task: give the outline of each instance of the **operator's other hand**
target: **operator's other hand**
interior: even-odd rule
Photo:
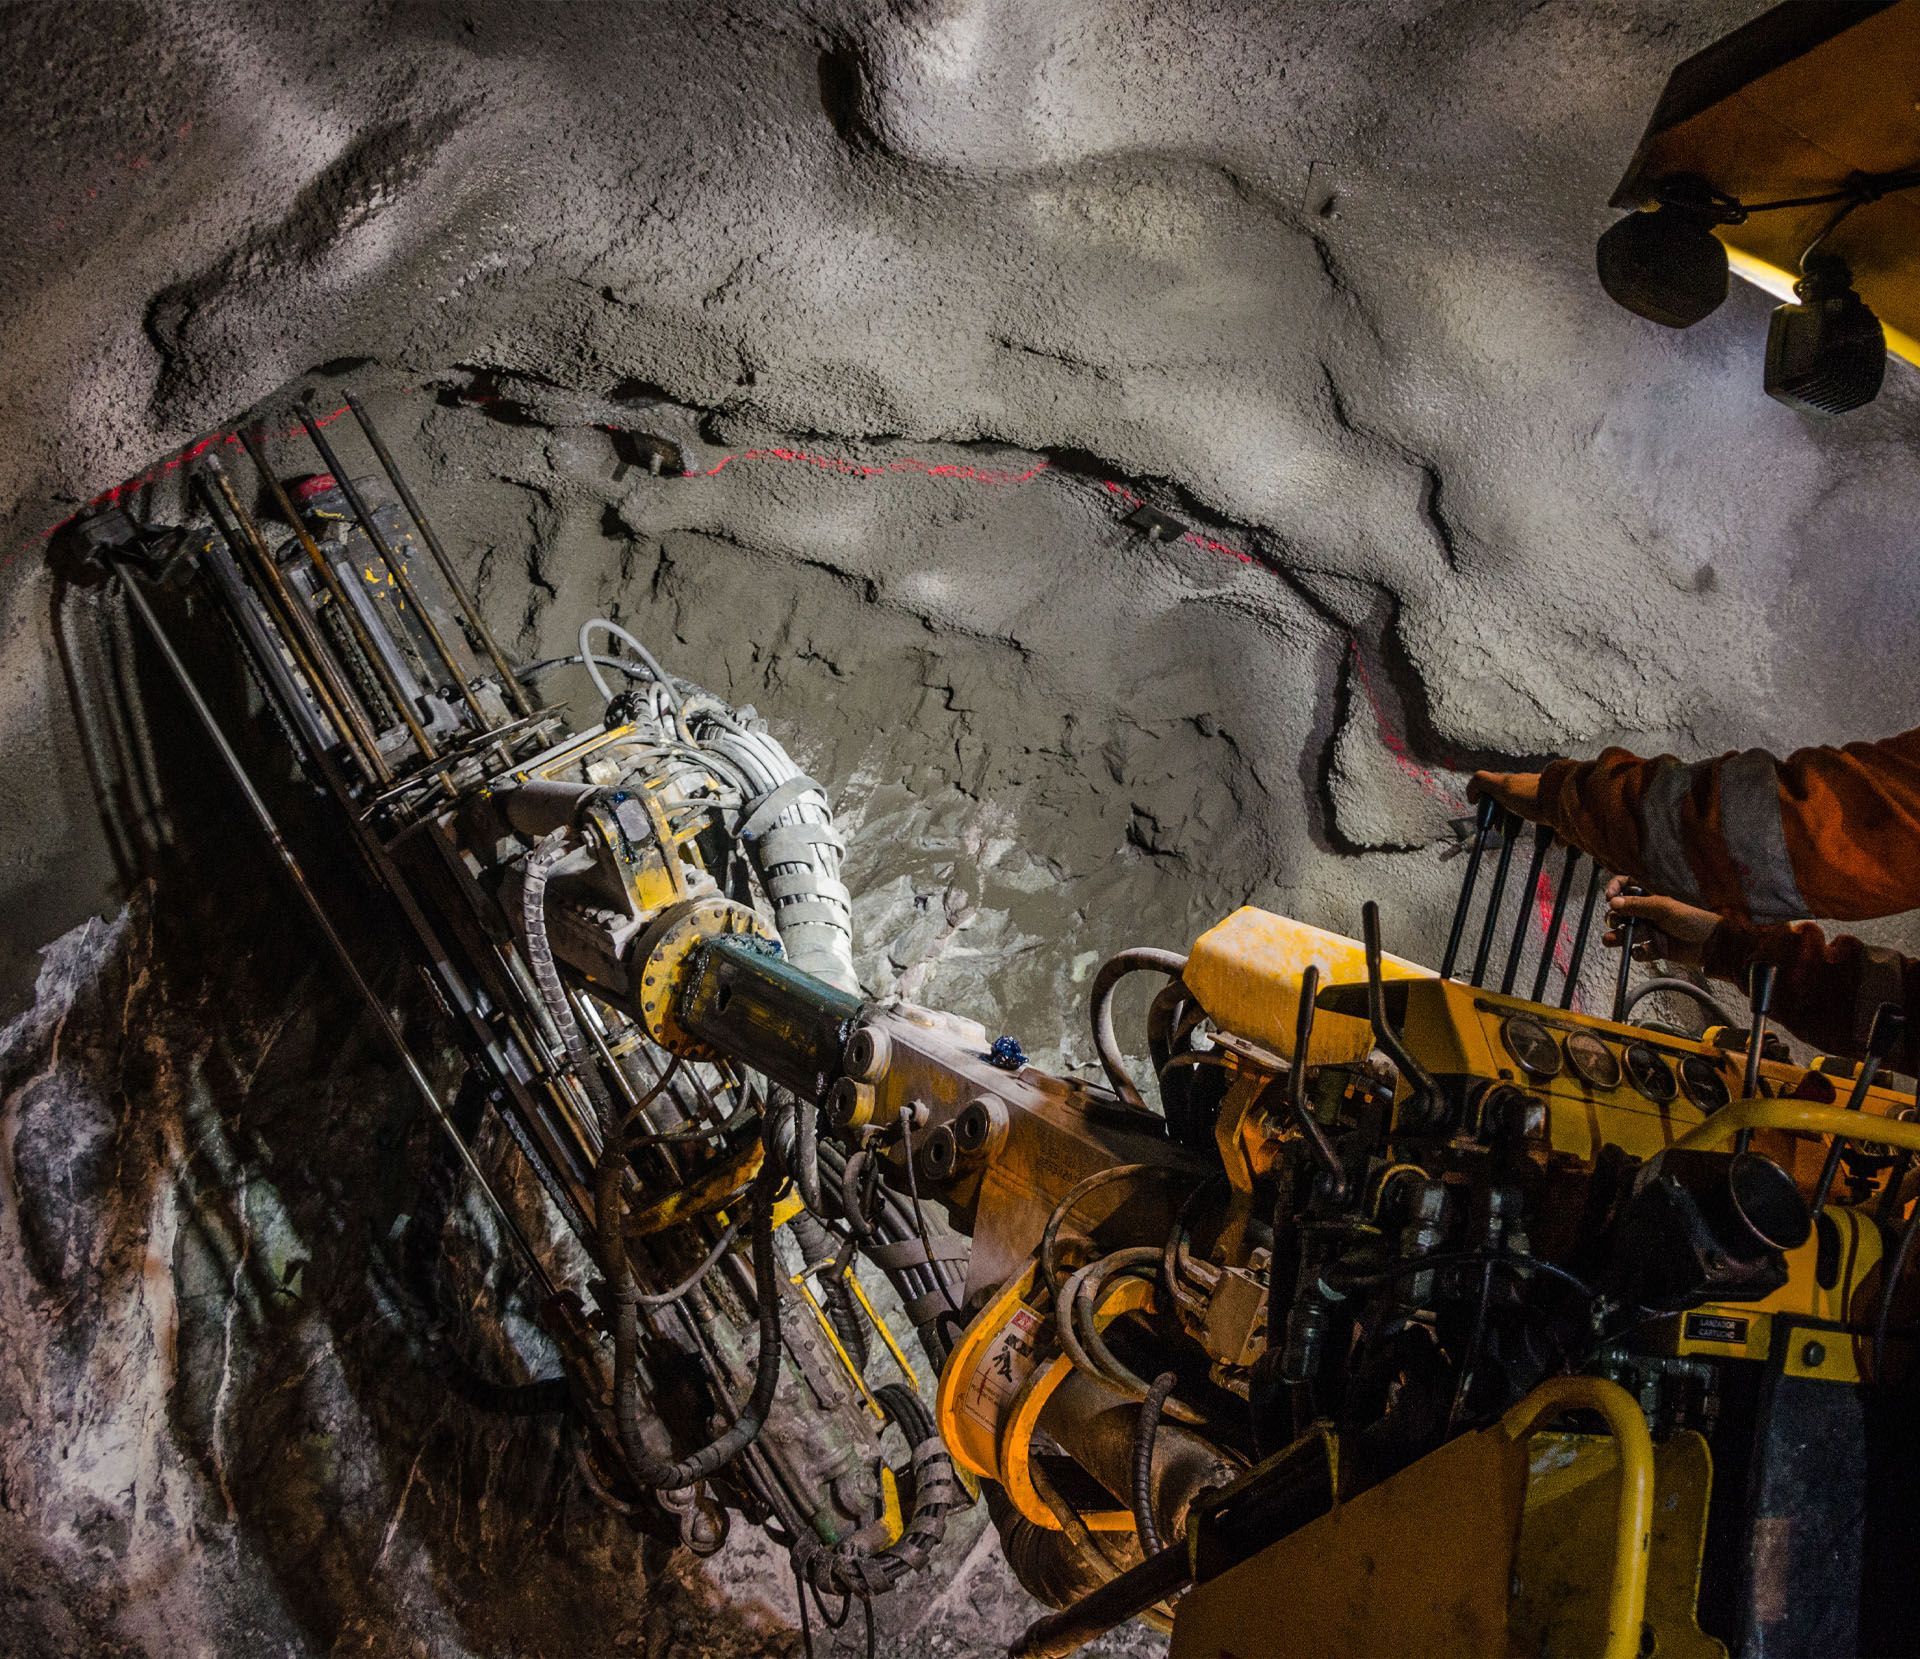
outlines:
[[[1540,774],[1536,772],[1515,772],[1507,773],[1483,770],[1475,773],[1469,783],[1467,793],[1469,802],[1476,803],[1484,798],[1491,798],[1500,806],[1528,820],[1538,819]]]
[[[1644,961],[1657,958],[1697,969],[1703,965],[1706,942],[1721,918],[1718,914],[1660,895],[1629,896],[1625,891],[1629,883],[1625,877],[1614,876],[1606,888],[1610,924],[1603,941],[1617,949],[1621,940],[1620,918],[1631,917],[1636,921],[1635,957]]]

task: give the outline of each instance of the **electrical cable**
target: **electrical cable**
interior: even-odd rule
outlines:
[[[902,1122],[904,1161],[913,1217],[921,1246],[926,1250],[931,1264],[933,1248],[931,1233],[923,1211],[917,1185],[914,1150],[903,1117]],[[945,1275],[935,1274],[935,1281],[942,1296],[955,1316],[961,1316],[961,1308],[948,1285]]]
[[[1469,1336],[1456,1372],[1455,1386],[1447,1420],[1446,1435],[1450,1439],[1457,1426],[1471,1384],[1473,1367],[1477,1364],[1484,1341],[1496,1260],[1490,1257],[1483,1265],[1475,1310]]]
[[[1322,1282],[1338,1294],[1345,1295],[1357,1290],[1378,1288],[1397,1279],[1429,1271],[1487,1262],[1521,1272],[1537,1271],[1561,1281],[1591,1302],[1597,1299],[1597,1292],[1571,1271],[1537,1257],[1474,1251],[1437,1253],[1409,1258],[1373,1269],[1342,1271],[1333,1263],[1330,1276],[1323,1275]]]
[[[659,1292],[633,1292],[633,1299],[639,1306],[662,1307],[678,1301],[691,1292],[721,1259],[737,1238],[741,1229],[741,1222],[735,1220],[728,1223],[699,1265],[670,1290]]]
[[[771,1407],[781,1367],[777,1266],[773,1246],[771,1157],[754,1183],[753,1280],[758,1304],[760,1341],[752,1393],[732,1425],[702,1448],[678,1460],[657,1457],[647,1448],[642,1431],[637,1379],[639,1302],[621,1224],[623,1177],[627,1161],[620,1143],[622,1123],[604,1079],[593,1061],[553,959],[545,924],[545,893],[551,871],[566,851],[567,831],[546,836],[528,856],[523,871],[522,918],[529,968],[598,1117],[602,1145],[595,1174],[594,1218],[599,1258],[614,1335],[613,1397],[617,1430],[635,1480],[642,1485],[672,1491],[707,1479],[758,1438]]]

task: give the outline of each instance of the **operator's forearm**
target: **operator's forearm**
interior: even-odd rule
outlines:
[[[1756,748],[1690,764],[1668,755],[1646,760],[1612,747],[1592,761],[1559,761],[1546,768],[1540,778],[1537,817],[1607,866],[1658,892],[1729,915],[1766,922],[1815,915],[1856,920],[1920,907],[1920,730],[1880,742],[1800,750],[1781,761]]]
[[[1864,1052],[1874,1014],[1882,1003],[1893,1003],[1907,1016],[1909,1033],[1920,1035],[1920,962],[1844,934],[1828,939],[1812,924],[1760,927],[1734,920],[1722,920],[1707,941],[1704,966],[1710,975],[1745,987],[1750,968],[1760,962],[1776,968],[1772,1016],[1791,1033],[1825,1053],[1857,1057]],[[1914,1070],[1912,1036],[1893,1057],[1895,1067]]]

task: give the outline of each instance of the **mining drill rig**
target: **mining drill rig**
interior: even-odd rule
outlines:
[[[1170,1628],[1174,1659],[1370,1659],[1379,1655],[1803,1656],[1917,1651],[1902,1595],[1914,1445],[1906,1266],[1918,1124],[1910,1091],[1890,1086],[1891,1011],[1861,1063],[1793,1064],[1767,1031],[1764,981],[1743,1024],[1713,1009],[1701,1034],[1643,1021],[1624,966],[1605,1013],[1582,1007],[1602,872],[1485,807],[1465,838],[1461,898],[1437,973],[1385,954],[1374,904],[1356,941],[1249,907],[1205,930],[1186,951],[1125,950],[1097,972],[1090,1010],[1103,1081],[1053,1076],[965,1015],[862,994],[829,799],[757,716],[666,670],[626,628],[589,621],[578,644],[601,704],[577,724],[506,657],[357,399],[364,478],[308,413],[314,472],[284,481],[249,436],[250,480],[204,466],[187,524],[162,529],[112,507],[79,527],[83,551],[112,570],[340,963],[524,1263],[570,1383],[592,1482],[614,1506],[710,1551],[738,1515],[783,1543],[810,1589],[869,1603],[925,1571],[955,1509],[984,1500],[1018,1581],[1051,1607],[1016,1651],[1061,1656],[1131,1618]],[[468,1083],[513,1138],[490,1164],[331,918],[175,638],[180,613],[222,616],[270,711],[432,988]],[[1148,975],[1150,1086],[1131,1076],[1111,1015],[1118,983]],[[536,1208],[511,1201],[497,1161],[519,1157],[538,1179]]]

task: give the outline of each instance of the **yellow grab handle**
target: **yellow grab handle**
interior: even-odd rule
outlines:
[[[1607,1606],[1607,1641],[1600,1659],[1636,1659],[1641,1650],[1653,1512],[1654,1487],[1653,1444],[1640,1406],[1623,1388],[1604,1379],[1571,1375],[1545,1381],[1503,1416],[1499,1428],[1515,1441],[1524,1440],[1543,1419],[1573,1407],[1595,1412],[1604,1419],[1615,1440],[1620,1466],[1620,1492],[1616,1503],[1614,1565]]]

